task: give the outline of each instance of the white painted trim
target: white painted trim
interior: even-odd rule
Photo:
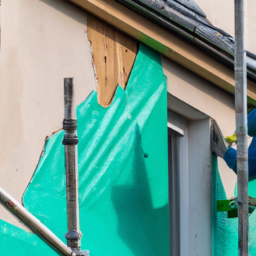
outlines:
[[[210,118],[202,120],[194,121],[189,122],[188,131],[188,158],[190,191],[187,195],[190,199],[190,226],[189,230],[190,248],[190,255],[195,255],[199,256],[212,255],[212,222],[211,218],[212,208],[212,179],[211,160],[212,154],[210,144]]]
[[[183,130],[169,122],[167,122],[167,124],[168,128],[169,128],[175,131],[181,135],[184,136],[184,130]]]
[[[176,158],[172,160],[177,162],[173,165],[177,168],[179,184],[176,188],[180,191],[171,190],[179,196],[180,207],[179,210],[179,222],[180,228],[179,232],[180,248],[180,256],[196,255],[199,256],[212,256],[212,245],[211,198],[212,188],[210,134],[210,118],[199,111],[180,101],[180,107],[179,110],[184,109],[189,110],[193,115],[193,120],[188,120],[181,116],[168,110],[168,127],[176,132],[175,143],[175,148],[180,152],[173,154]],[[203,115],[205,118],[201,119]]]
[[[191,106],[185,102],[179,99],[168,92],[168,109],[177,114],[188,120],[200,120],[204,119],[209,118],[209,116],[197,109]]]
[[[184,132],[187,126],[187,122],[186,119],[179,115],[169,110],[168,109],[168,113],[167,120],[168,120],[167,125],[169,128],[175,131],[181,135],[184,136]]]

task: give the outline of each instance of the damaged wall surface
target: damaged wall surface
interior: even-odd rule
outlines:
[[[0,186],[7,191],[19,201],[37,165],[44,143],[45,137],[62,126],[63,110],[63,77],[74,77],[77,95],[76,104],[82,102],[95,87],[94,75],[91,63],[91,56],[87,32],[87,23],[86,12],[67,2],[58,0],[6,0],[2,2],[1,11],[2,27],[0,63],[0,91],[1,97],[0,106],[2,110],[1,119],[2,124],[0,128],[1,137],[0,150]],[[0,218],[17,225],[18,221],[0,207]]]
[[[78,148],[80,218],[82,237],[82,248],[89,249],[91,254],[96,256],[105,255],[120,256],[120,252],[125,256],[159,256],[169,256],[169,224],[168,184],[167,143],[167,97],[166,84],[159,54],[145,46],[141,45],[126,91],[119,87],[109,108],[104,108],[97,102],[97,94],[94,90],[89,97],[77,107],[79,147]],[[46,145],[45,154],[41,157],[38,167],[24,196],[24,204],[27,209],[38,218],[62,240],[65,240],[64,235],[67,231],[64,147],[61,142],[65,133],[61,131],[49,138]],[[6,256],[12,254],[27,255],[57,255],[45,244],[35,236],[0,220],[0,243],[4,241],[5,246],[1,247],[1,256]]]
[[[62,0],[25,0],[21,1],[7,0],[2,2],[2,37],[0,61],[0,90],[2,97],[0,104],[3,124],[0,129],[2,136],[0,147],[0,185],[14,197],[20,200],[36,168],[46,135],[60,128],[63,116],[63,77],[75,77],[77,105],[85,99],[97,85],[94,79],[97,75],[99,95],[93,92],[86,101],[79,106],[81,116],[93,106],[97,107],[93,121],[87,124],[86,129],[80,131],[80,135],[101,145],[102,141],[96,141],[104,136],[114,136],[110,126],[115,123],[127,137],[119,136],[122,143],[129,146],[132,139],[143,146],[139,133],[126,131],[127,127],[117,122],[126,104],[131,108],[125,114],[125,123],[134,122],[134,116],[129,111],[133,108],[143,108],[143,115],[150,115],[154,109],[146,108],[155,100],[162,96],[163,91],[159,90],[159,94],[148,98],[141,102],[137,97],[145,94],[152,79],[163,79],[163,73],[158,77],[152,77],[150,68],[143,79],[149,79],[148,84],[141,83],[140,91],[129,89],[124,92],[119,86],[116,92],[118,82],[122,89],[126,87],[137,51],[137,42],[111,29],[106,33],[102,33],[102,27],[97,31],[94,20],[89,26],[86,12]],[[162,56],[162,64],[167,80],[168,92],[185,103],[211,117],[216,119],[225,136],[234,134],[235,124],[234,97],[167,58]],[[88,199],[82,196],[81,212],[89,218],[82,223],[84,231],[88,225],[92,231],[84,234],[83,247],[99,254],[103,254],[93,243],[104,227],[103,215],[110,209],[112,213],[120,209],[120,202],[130,196],[131,186],[123,183],[121,190],[118,182],[109,179],[114,188],[106,197],[112,196],[115,206],[104,205],[106,212],[99,208],[99,204],[92,199],[92,195],[101,193],[96,186],[88,187],[91,182],[88,177],[92,177],[98,166],[90,166],[95,160],[93,152],[89,152],[90,159],[84,158],[90,169],[87,176],[87,169],[83,166],[81,176],[84,195],[89,195]],[[59,203],[57,215],[61,221],[56,228],[49,218],[50,214],[45,212],[45,205],[31,195],[50,196],[45,194],[45,187],[51,179],[41,175],[48,154],[53,154],[48,146],[60,144],[61,132],[51,137],[48,141],[36,173],[24,197],[25,206],[63,239],[66,231],[66,210],[64,202],[64,183],[62,179],[59,187],[51,192],[57,196],[49,201],[49,209]],[[0,228],[5,240],[12,244],[14,234],[17,244],[26,237],[35,251],[42,247],[42,252],[55,254],[32,234],[21,230],[5,222],[20,225],[14,218],[1,208],[0,213]],[[114,255],[121,249],[130,255],[131,251],[137,255],[143,255],[138,244],[129,239],[135,234],[126,226],[118,225],[130,218],[122,213],[113,221],[118,227],[112,237],[120,247],[115,248]],[[142,193],[142,198],[137,198],[135,209],[152,214],[167,214],[166,198],[160,205],[154,205],[158,198],[148,200],[149,196]],[[137,239],[149,255],[158,255],[154,252],[162,249],[162,255],[167,254],[168,240],[156,241],[147,234]],[[219,160],[220,171],[227,196],[232,197],[237,176],[223,162]],[[123,157],[129,158],[127,148],[119,148],[114,156],[108,155],[109,151],[105,151],[104,160],[108,164],[122,165]],[[144,218],[134,219],[131,227],[139,228],[145,232],[161,232],[156,228],[163,228],[168,238],[168,232],[165,228],[168,221],[164,218],[159,227],[148,228],[148,222],[142,227],[137,224]],[[138,158],[133,154],[131,158],[144,166],[154,166],[149,154],[143,147],[138,150]],[[103,118],[103,129],[97,133],[97,114]],[[160,133],[164,136],[165,131],[155,127],[154,133],[145,132],[148,137]],[[141,117],[139,127],[148,127],[151,123]],[[55,169],[55,180],[64,176],[62,165],[59,172]],[[112,253],[108,240],[101,236],[103,245]],[[138,207],[144,199],[148,202],[143,210]],[[158,173],[152,172],[151,183],[158,177]],[[56,147],[56,158],[60,157],[62,151]],[[84,147],[79,146],[82,153],[88,145],[84,143]],[[89,199],[90,211],[84,206]],[[138,181],[135,181],[135,192],[138,191]],[[93,231],[96,222],[102,223]],[[95,72],[92,66],[92,55],[94,59]],[[202,4],[197,0],[200,7],[207,12]],[[153,60],[160,66],[158,57]],[[127,174],[124,178],[134,179]],[[110,138],[111,143],[119,143]],[[90,218],[94,218],[94,222],[89,223]],[[105,109],[101,106],[107,107],[113,101],[110,107]],[[167,108],[161,108],[164,114]],[[164,165],[164,153],[161,158]],[[149,68],[144,61],[145,69]],[[150,251],[148,244],[153,245]],[[27,253],[23,246],[23,254]],[[162,140],[162,146],[167,142]],[[93,43],[91,48],[89,39]],[[97,97],[101,105],[97,104]],[[145,176],[139,178],[146,180]],[[137,195],[132,194],[136,200]],[[111,46],[107,50],[106,45]],[[110,40],[111,44],[105,43]],[[156,165],[155,170],[159,171]]]

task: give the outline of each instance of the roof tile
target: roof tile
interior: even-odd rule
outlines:
[[[206,15],[205,14],[197,4],[194,0],[173,0],[181,4],[189,9],[206,18]]]

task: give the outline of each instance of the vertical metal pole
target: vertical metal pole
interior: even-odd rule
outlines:
[[[79,214],[78,191],[78,174],[77,151],[78,138],[77,135],[77,127],[76,110],[74,102],[74,97],[73,78],[64,78],[64,105],[65,111],[63,123],[63,128],[65,131],[65,133],[63,141],[63,145],[65,145],[66,173],[66,185],[67,203],[68,225],[68,232],[66,235],[67,245],[72,248],[80,248],[80,237],[81,237],[79,221]]]
[[[82,233],[80,232],[79,213],[78,188],[78,161],[77,146],[78,142],[77,131],[77,127],[76,110],[74,98],[74,91],[73,78],[64,78],[64,107],[65,111],[63,123],[63,129],[65,130],[65,134],[62,142],[65,147],[66,175],[66,186],[67,202],[68,224],[68,231],[66,234],[67,244],[72,250],[77,255],[89,255],[89,251],[80,251],[81,243],[80,241]]]
[[[244,0],[235,0],[235,98],[236,120],[237,148],[237,175],[238,197],[238,208],[239,230],[239,256],[248,256],[248,159],[247,136],[247,80],[246,57],[246,53],[244,49]]]

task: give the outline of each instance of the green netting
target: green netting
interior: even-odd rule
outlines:
[[[227,212],[215,212],[216,216],[216,221],[215,226],[216,230],[213,230],[213,234],[216,240],[215,245],[216,254],[214,255],[221,256],[238,256],[238,218],[227,218]],[[217,194],[216,200],[223,200],[227,199],[220,175],[219,173],[217,159],[216,155],[213,154],[212,163],[213,178],[216,174],[216,196]],[[249,217],[249,255],[254,256],[256,255],[256,210]],[[256,185],[254,180],[249,183],[250,190],[249,188],[249,194],[256,197]],[[216,231],[215,236],[214,231]]]
[[[90,249],[90,256],[165,256],[169,255],[168,186],[167,149],[167,99],[166,84],[159,54],[145,46],[141,45],[126,91],[118,87],[113,102],[109,108],[102,108],[97,101],[97,93],[93,92],[77,109],[79,143],[78,147],[79,159],[79,190],[81,229],[83,233],[82,242],[82,249]],[[67,230],[64,154],[64,148],[61,143],[63,136],[63,130],[50,137],[47,141],[44,154],[41,158],[35,173],[24,195],[24,204],[27,209],[38,218],[60,238],[65,242],[64,236]],[[35,255],[56,255],[56,253],[37,237],[1,220],[0,225],[0,238],[1,256],[14,255],[24,256]]]

